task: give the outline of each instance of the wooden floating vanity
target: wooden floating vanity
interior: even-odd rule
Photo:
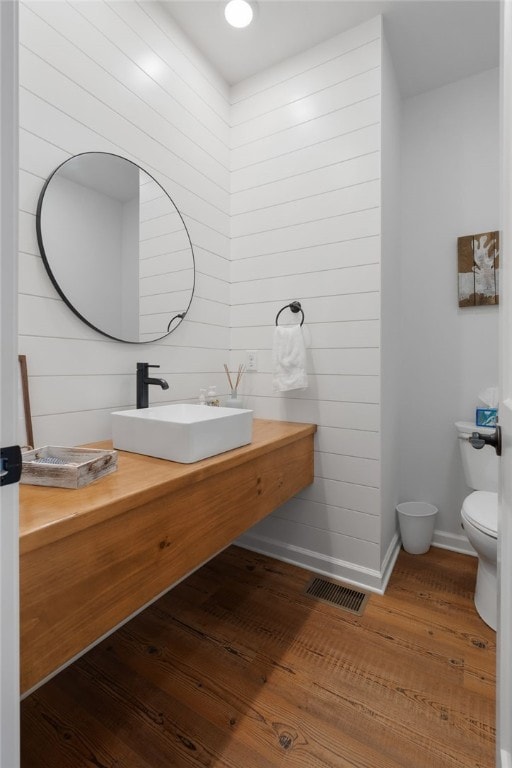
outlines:
[[[181,464],[119,451],[118,471],[80,490],[20,486],[21,692],[27,691],[229,544],[233,540],[313,481],[313,440],[315,425],[255,419],[252,444],[193,464]],[[110,443],[99,443],[93,447],[110,448]]]

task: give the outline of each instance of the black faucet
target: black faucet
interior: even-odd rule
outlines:
[[[159,385],[163,390],[167,390],[170,387],[165,379],[148,377],[148,372],[149,368],[159,368],[159,365],[151,365],[147,363],[137,362],[137,379],[136,402],[136,409],[147,408],[149,403],[149,398],[148,394],[149,390],[149,385]]]

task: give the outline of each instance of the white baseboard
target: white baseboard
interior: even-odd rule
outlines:
[[[238,538],[235,544],[242,547],[312,571],[325,576],[339,579],[365,590],[383,594],[386,589],[400,550],[401,542],[398,532],[394,536],[384,557],[381,570],[367,568],[323,554],[253,533],[249,532]],[[432,545],[441,548],[460,553],[477,556],[464,533],[457,534],[436,530],[433,536]]]
[[[432,545],[441,548],[465,554],[476,556],[476,553],[464,533],[459,534],[455,534],[439,530],[435,530],[433,536]]]
[[[384,558],[382,571],[366,568],[326,555],[262,536],[252,533],[246,533],[234,543],[242,547],[312,571],[328,577],[339,579],[365,590],[383,595],[400,549],[400,540],[396,533]]]
[[[382,590],[381,594],[383,594],[387,588],[388,583],[401,548],[401,539],[398,531],[396,531],[390,543],[382,564],[381,572],[382,576]]]

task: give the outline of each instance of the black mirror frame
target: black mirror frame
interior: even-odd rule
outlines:
[[[57,166],[47,179],[44,184],[38,199],[36,214],[36,230],[38,246],[44,265],[52,283],[59,295],[72,312],[85,324],[102,335],[115,341],[130,344],[149,344],[158,342],[165,338],[178,328],[188,312],[194,295],[196,275],[194,250],[188,229],[181,213],[165,188],[148,171],[129,159],[115,153],[96,151],[87,151],[71,156]],[[91,154],[101,154],[119,158],[128,162],[148,175],[164,192],[174,207],[181,220],[187,236],[191,252],[193,268],[193,281],[190,299],[187,307],[183,312],[174,316],[168,323],[167,332],[157,338],[146,341],[133,341],[112,336],[96,326],[84,317],[69,300],[60,287],[52,271],[44,248],[41,225],[41,215],[44,197],[47,188],[55,174],[68,162],[75,158]],[[172,329],[170,327],[175,319],[180,320]]]

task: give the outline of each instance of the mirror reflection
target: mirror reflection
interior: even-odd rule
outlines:
[[[37,234],[42,257],[52,282],[68,306],[87,324],[110,338],[133,343],[149,342],[162,338],[177,327],[189,308],[194,290],[194,256],[189,234],[179,211],[167,193],[149,174],[127,159],[109,153],[89,152],[72,157],[56,169],[47,181],[39,199],[37,215]]]

